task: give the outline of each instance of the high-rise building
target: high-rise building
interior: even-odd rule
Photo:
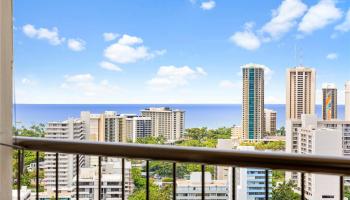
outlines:
[[[85,124],[81,120],[75,119],[69,119],[62,122],[49,122],[46,129],[45,134],[45,138],[52,139],[60,139],[81,140],[85,140]],[[83,166],[85,158],[81,155],[79,163],[76,163],[76,159],[74,155],[70,154],[59,154],[58,158],[59,170],[58,169],[59,177],[58,181],[59,185],[60,193],[70,192],[72,188],[74,180],[76,165]],[[55,184],[56,176],[55,172],[56,166],[56,153],[48,152],[45,153],[44,168],[44,186],[45,190],[49,193],[54,193],[55,189]]]
[[[201,172],[192,172],[190,175],[190,179],[188,180],[177,180],[176,187],[177,187],[176,192],[176,199],[181,200],[200,200],[201,198],[201,188],[202,184],[201,179]],[[226,180],[212,180],[212,176],[209,172],[205,172],[205,193],[207,197],[207,199],[224,200],[228,200],[229,198],[229,192],[228,181]]]
[[[336,84],[328,83],[324,83],[322,87],[323,100],[322,109],[322,119],[325,120],[337,119],[337,89],[335,85]]]
[[[164,137],[166,140],[171,141],[179,140],[183,134],[185,129],[185,111],[180,110],[176,109],[172,109],[167,107],[162,107],[160,108],[147,108],[141,111],[143,117],[150,117],[152,121],[152,136],[157,137]]]
[[[287,120],[286,133],[286,152],[290,153],[307,154],[313,154],[327,156],[348,156],[350,153],[350,128],[350,122],[335,120],[317,120],[317,115],[309,115],[303,114],[301,119],[295,119]],[[305,174],[305,195],[306,199],[314,200],[325,199],[339,199],[340,180],[338,176],[315,174]],[[301,177],[300,173],[294,172],[286,172],[286,179],[295,181],[298,185],[297,190],[300,194],[300,182]]]
[[[117,117],[117,134],[120,142],[125,142],[129,141],[136,142],[137,138],[143,138],[152,136],[152,121],[150,117],[143,117],[132,114],[123,114]]]
[[[276,133],[277,125],[277,111],[272,110],[268,109],[266,109],[264,110],[265,122],[265,133],[272,134]]]
[[[350,81],[347,81],[345,85],[345,119],[346,121],[350,121]]]
[[[95,168],[81,168],[79,176],[79,199],[87,199],[91,200],[98,199],[122,199],[122,169],[120,159],[113,159],[106,162],[102,162],[101,190],[101,198],[99,198],[99,182],[98,184],[99,179],[98,170]],[[124,178],[125,190],[125,199],[128,199],[128,196],[132,193],[133,189],[133,184],[131,174],[131,163],[128,161],[126,161],[124,170],[125,170]],[[72,194],[72,200],[76,200],[76,187],[73,187]],[[73,178],[76,180],[76,177]]]
[[[263,135],[264,131],[264,66],[257,64],[249,64],[242,66],[243,82],[243,99],[242,117],[243,137],[245,137],[241,139],[261,139]]]
[[[311,68],[301,67],[296,67],[294,68],[288,68],[287,73],[286,81],[287,79],[286,88],[286,119],[300,119],[302,114],[315,114],[315,86],[316,74],[315,70]]]
[[[93,141],[114,142],[118,142],[118,139],[116,135],[117,130],[116,129],[116,119],[117,115],[116,112],[110,111],[105,111],[104,113],[98,114],[92,114],[88,111],[82,111],[81,114],[81,120],[86,124],[87,140]]]

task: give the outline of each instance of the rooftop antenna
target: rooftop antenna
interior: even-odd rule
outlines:
[[[303,50],[301,47],[299,50],[299,66],[303,66]]]
[[[298,66],[302,66],[303,64],[303,52],[302,48],[299,48],[296,43],[294,46],[294,53],[295,65]]]

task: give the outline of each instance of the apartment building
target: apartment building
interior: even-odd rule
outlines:
[[[300,119],[302,114],[315,114],[315,97],[316,89],[315,91],[316,85],[316,73],[315,69],[311,68],[304,67],[298,66],[300,67],[291,68],[287,69],[286,80],[287,80],[286,85],[286,119]]]
[[[345,119],[346,121],[350,121],[350,81],[347,81],[345,85]]]
[[[122,189],[121,160],[116,158],[110,159],[106,162],[102,162],[101,192],[101,199],[110,200],[108,199],[118,200],[122,200]],[[79,200],[85,200],[98,199],[98,173],[96,168],[81,168],[79,176]],[[133,183],[131,177],[131,162],[126,161],[125,164],[125,196],[128,200],[128,196],[132,193],[133,189]],[[74,186],[72,193],[72,200],[76,200],[76,191]]]
[[[296,119],[287,121],[286,132],[286,151],[289,153],[310,154],[337,156],[350,156],[350,121],[334,120],[318,120],[316,115],[308,115],[304,114],[300,120]],[[311,174],[305,174],[305,194],[308,200],[331,199],[339,199],[339,190],[340,185],[338,176]],[[286,179],[295,181],[298,185],[299,191],[300,193],[300,173],[288,172],[286,175]],[[345,182],[349,182],[347,177]]]
[[[243,138],[244,137],[243,135],[243,131],[242,126],[233,126],[231,129],[231,136],[232,140],[234,138],[240,139],[239,140]]]
[[[190,175],[190,179],[188,180],[177,180],[177,184],[176,197],[177,200],[198,200],[202,199],[201,196],[201,172],[192,172]],[[209,172],[205,172],[205,199],[210,200],[228,200],[229,198],[229,192],[228,181],[226,180],[213,180],[211,175]]]
[[[124,142],[130,141],[132,142],[136,142],[138,138],[143,138],[152,136],[152,121],[151,117],[145,117],[139,116],[132,114],[123,114],[117,117],[117,135],[119,139],[119,141]]]
[[[70,119],[60,122],[48,122],[45,133],[45,138],[52,139],[61,139],[80,140],[84,140],[86,135],[85,130],[85,126],[84,122],[78,119]],[[59,185],[59,193],[66,193],[71,191],[73,183],[73,178],[75,175],[75,169],[77,164],[80,166],[84,166],[85,159],[83,155],[78,163],[76,163],[75,155],[69,154],[59,154],[58,160],[59,168],[58,167],[59,177],[58,181]],[[45,153],[44,168],[44,186],[46,193],[54,193],[55,189],[55,182],[56,176],[55,172],[56,168],[56,153],[47,152]]]
[[[324,83],[322,87],[322,119],[325,120],[337,119],[337,89],[335,84],[331,83]]]
[[[179,140],[182,136],[185,130],[185,111],[184,111],[177,109],[172,109],[168,107],[153,108],[151,107],[152,108],[147,108],[143,110],[141,110],[141,115],[144,117],[150,117],[152,122],[152,136],[157,137],[163,137],[168,141],[174,141]]]
[[[266,172],[265,169],[243,168],[236,168],[236,176],[237,190],[236,199],[249,200],[263,200],[265,199],[266,189],[266,185],[265,176]],[[272,171],[269,171],[269,180],[268,178],[269,184],[268,182],[269,190],[268,188],[269,193],[269,197],[271,197],[272,187]],[[240,150],[249,151],[254,151],[256,147],[252,146],[240,146],[236,149]]]
[[[88,111],[82,111],[81,114],[81,120],[86,124],[87,140],[92,141],[114,142],[118,142],[117,132],[116,127],[116,123],[117,113],[113,111],[105,111],[104,113],[98,114],[93,114]]]
[[[242,115],[243,139],[260,139],[263,137],[264,129],[264,70],[264,66],[257,64],[249,64],[242,66],[243,82],[243,92]]]
[[[277,127],[277,111],[275,111],[270,109],[266,109],[264,110],[265,124],[265,133],[269,134],[273,134],[276,133]]]

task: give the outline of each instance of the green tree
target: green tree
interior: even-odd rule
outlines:
[[[283,183],[279,184],[273,188],[272,193],[272,200],[298,200],[300,199],[300,195],[296,193],[292,190],[296,188],[296,185],[292,182],[291,181],[287,182],[284,181]]]

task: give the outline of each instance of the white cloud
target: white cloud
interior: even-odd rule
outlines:
[[[119,90],[119,87],[115,85],[110,84],[108,80],[103,80],[99,82],[96,82],[94,77],[90,74],[79,74],[75,75],[66,75],[64,81],[61,85],[62,88],[73,91],[77,93],[81,93],[86,96],[97,96],[102,95],[100,96],[106,95],[113,94]]]
[[[306,11],[307,10],[307,6],[300,0],[284,0],[278,8],[279,9],[273,10],[272,17],[272,19],[262,27],[261,31],[267,33],[273,38],[278,38],[289,31],[289,30],[297,24],[296,20],[302,16]]]
[[[70,49],[74,51],[80,51],[85,50],[85,48],[86,42],[80,39],[69,39],[67,44],[69,48]]]
[[[335,53],[329,53],[326,57],[327,59],[332,60],[336,60],[338,57],[339,56]]]
[[[22,78],[21,82],[23,85],[30,86],[36,85],[36,81],[33,80],[28,78]]]
[[[240,85],[229,80],[222,80],[221,82],[220,80],[219,87],[224,88],[231,89],[236,88]]]
[[[253,27],[253,23],[250,22],[245,24],[245,30],[242,32],[237,32],[230,37],[230,41],[234,43],[238,46],[248,50],[254,50],[258,49],[261,45],[261,41],[259,39],[252,30]]]
[[[65,38],[59,36],[58,29],[55,27],[50,30],[46,28],[36,28],[32,25],[31,24],[27,24],[22,27],[23,33],[27,36],[31,38],[46,40],[52,45],[58,45],[62,44],[65,40]]]
[[[298,30],[304,33],[308,33],[309,34],[316,30],[321,29],[328,25],[329,24],[334,22],[342,17],[342,11],[336,7],[335,2],[335,0],[320,0],[320,2],[310,8],[303,18],[299,25]]]
[[[204,2],[201,3],[201,8],[204,10],[210,10],[214,8],[215,8],[216,4],[215,1],[211,0]]]
[[[115,40],[118,36],[119,38],[119,34],[115,33],[107,32],[108,33],[103,33],[103,37],[105,41],[110,41]]]
[[[191,68],[187,66],[180,67],[172,66],[161,66],[158,71],[155,77],[148,81],[147,84],[153,89],[159,90],[172,89],[184,86],[189,84],[189,81],[196,79],[203,76],[207,75],[203,68],[198,67],[194,69]]]
[[[101,68],[112,71],[119,72],[123,70],[118,66],[112,63],[105,61],[103,61],[99,63]]]
[[[111,61],[118,63],[126,64],[127,63],[133,63],[142,60],[154,58],[155,56],[162,55],[167,51],[163,50],[157,50],[153,52],[152,52],[145,46],[141,44],[143,44],[143,40],[141,38],[133,36],[128,35],[124,34],[116,43],[109,46],[104,50],[104,56],[110,60]]]
[[[343,32],[347,32],[350,31],[350,8],[348,11],[344,22],[336,26],[335,29],[336,30]]]

